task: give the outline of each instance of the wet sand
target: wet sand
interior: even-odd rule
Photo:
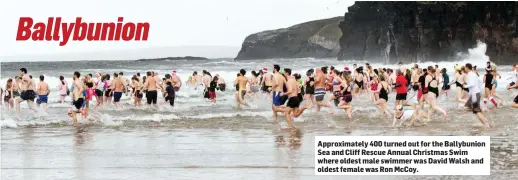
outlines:
[[[279,125],[260,117],[238,117],[203,119],[188,119],[169,121],[126,124],[111,127],[97,124],[83,125],[79,133],[69,125],[57,126],[28,126],[14,129],[8,128],[2,130],[2,166],[1,179],[17,180],[58,179],[132,180],[151,179],[424,179],[516,179],[518,175],[518,146],[516,115],[505,114],[505,117],[497,118],[498,113],[494,112],[489,118],[498,119],[496,126],[488,130],[482,130],[476,126],[470,126],[478,123],[472,114],[467,113],[460,118],[450,120],[450,125],[437,120],[424,127],[394,128],[385,126],[390,123],[360,115],[357,121],[346,120],[343,116],[330,117],[327,113],[313,113],[303,120],[295,123],[299,130],[291,132],[279,130]],[[314,137],[318,135],[344,135],[349,136],[368,135],[491,135],[491,176],[328,176],[314,176]],[[495,111],[508,111],[513,109],[501,108]]]

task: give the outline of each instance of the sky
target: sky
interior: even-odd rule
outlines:
[[[169,47],[174,49],[180,47],[185,48],[189,47],[194,51],[202,45],[205,49],[222,47],[227,49],[215,56],[226,56],[235,57],[245,37],[253,33],[266,30],[282,28],[313,20],[342,16],[355,1],[337,0],[168,0],[152,0],[148,1],[132,0],[94,0],[86,1],[64,0],[25,0],[23,1],[3,1],[0,10],[0,21],[4,23],[0,29],[0,56],[7,60],[11,57],[31,56],[36,57],[43,55],[65,55],[115,51],[122,52],[144,49]],[[134,42],[107,42],[69,41],[67,45],[59,46],[57,41],[16,41],[16,34],[20,17],[32,17],[35,22],[46,22],[48,17],[62,17],[64,22],[74,22],[76,17],[82,17],[84,22],[116,22],[118,17],[124,17],[124,22],[149,22],[151,26],[148,41]]]

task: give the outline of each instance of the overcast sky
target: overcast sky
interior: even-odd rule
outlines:
[[[146,48],[188,46],[194,47],[201,46],[209,47],[220,46],[232,47],[238,50],[242,42],[247,35],[265,30],[282,28],[308,21],[344,15],[348,6],[352,5],[355,1],[337,0],[168,0],[152,0],[148,1],[132,0],[96,0],[84,1],[62,0],[24,0],[22,1],[4,1],[0,7],[0,21],[3,25],[0,29],[0,56],[9,56],[74,53],[83,53],[116,50],[126,50]],[[98,22],[116,22],[119,16],[125,17],[124,21],[142,22],[142,21],[151,23],[148,42],[69,42],[64,46],[59,46],[57,41],[42,42],[24,41],[16,42],[16,35],[19,17],[31,17],[37,22],[46,22],[48,17],[61,16],[65,22],[74,22],[76,17],[83,17],[83,21]]]

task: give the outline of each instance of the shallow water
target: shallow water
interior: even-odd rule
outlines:
[[[450,120],[448,125],[438,120],[422,127],[400,128],[387,127],[388,123],[373,118],[361,117],[355,121],[347,120],[342,116],[332,117],[325,113],[315,113],[295,123],[299,130],[294,132],[280,131],[278,124],[260,117],[244,117],[197,119],[185,119],[170,121],[154,122],[108,127],[98,124],[82,125],[79,132],[69,126],[39,126],[11,129],[2,129],[2,179],[153,179],[330,179],[342,179],[346,178],[359,179],[421,179],[423,176],[390,176],[386,177],[374,176],[314,176],[314,135],[344,135],[348,136],[367,135],[472,135],[491,136],[491,176],[451,176],[447,177],[433,176],[428,179],[513,179],[518,177],[518,146],[516,116],[501,117],[491,130],[482,130],[478,127],[469,125],[477,123],[470,113],[464,118]],[[505,111],[510,109],[501,108],[494,111]],[[497,115],[489,115],[494,120]]]

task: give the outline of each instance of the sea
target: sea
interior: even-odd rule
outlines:
[[[472,113],[459,108],[453,90],[447,95],[440,96],[438,104],[448,111],[449,117],[445,123],[441,114],[436,113],[428,125],[413,127],[391,127],[392,120],[382,116],[367,96],[353,100],[353,119],[347,118],[345,112],[336,110],[332,115],[325,107],[320,113],[310,109],[294,121],[297,131],[284,131],[285,121],[280,116],[280,122],[274,121],[270,101],[266,95],[258,94],[247,98],[248,106],[237,108],[234,96],[235,90],[232,85],[240,69],[245,69],[249,77],[252,70],[257,71],[267,67],[271,73],[274,64],[278,64],[283,68],[290,68],[303,75],[310,68],[330,66],[342,69],[356,63],[363,66],[367,61],[338,61],[334,59],[301,58],[297,59],[276,59],[237,61],[231,59],[140,61],[75,61],[53,62],[1,62],[0,86],[4,87],[7,79],[19,75],[19,69],[23,67],[36,79],[43,74],[51,89],[48,113],[32,113],[25,102],[21,104],[21,119],[14,119],[14,111],[6,111],[4,104],[1,111],[1,179],[18,180],[75,179],[110,180],[122,179],[131,180],[154,179],[292,179],[442,179],[518,179],[518,110],[510,108],[510,104],[517,92],[506,91],[504,86],[510,82],[511,69],[509,65],[498,65],[498,71],[502,76],[497,91],[505,100],[502,107],[489,109],[486,115],[492,127],[486,130]],[[324,135],[351,136],[407,136],[411,135],[446,136],[491,136],[491,176],[315,176],[314,165],[314,137]],[[64,76],[69,83],[74,72],[111,74],[121,72],[130,77],[139,72],[143,75],[148,71],[158,72],[160,76],[171,73],[175,69],[184,83],[195,70],[199,73],[205,70],[223,77],[228,84],[226,92],[217,91],[217,101],[214,105],[203,98],[202,90],[183,86],[177,94],[175,107],[171,107],[159,96],[159,108],[134,107],[130,98],[124,95],[121,102],[123,107],[118,109],[111,105],[92,110],[93,117],[79,120],[79,130],[73,127],[67,112],[72,106],[69,98],[62,104],[58,95],[59,76]],[[420,67],[438,64],[440,68],[447,68],[451,80],[455,64],[471,63],[483,68],[489,59],[485,54],[485,45],[481,44],[465,54],[459,54],[459,60],[446,62],[419,62]],[[370,63],[373,67],[396,68],[397,64]],[[389,106],[393,107],[395,96],[393,92],[389,97]],[[406,64],[409,68],[414,64]]]

